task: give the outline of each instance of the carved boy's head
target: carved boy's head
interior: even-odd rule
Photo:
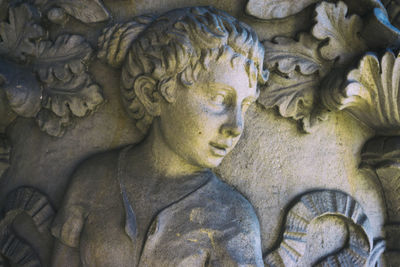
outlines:
[[[99,56],[115,67],[122,67],[121,86],[123,102],[130,116],[136,120],[137,127],[145,133],[156,117],[160,118],[163,134],[171,140],[175,134],[180,136],[174,139],[183,139],[193,143],[185,145],[178,140],[173,140],[171,146],[181,148],[186,157],[193,157],[196,164],[211,167],[218,165],[221,160],[235,145],[243,129],[243,115],[247,108],[258,97],[257,82],[266,82],[267,72],[263,70],[264,50],[255,32],[248,26],[222,11],[209,7],[192,7],[173,10],[155,18],[147,16],[138,17],[129,23],[116,25],[106,30],[99,41],[101,49]],[[194,153],[188,150],[211,145],[211,152],[215,159],[205,163],[207,155],[185,155]],[[211,127],[225,138],[218,137],[214,134],[207,135]]]

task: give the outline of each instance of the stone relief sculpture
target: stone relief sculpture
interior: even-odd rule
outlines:
[[[0,224],[0,266],[396,266],[399,261],[397,240],[398,222],[396,147],[387,149],[387,143],[396,144],[397,137],[379,137],[367,142],[361,154],[360,172],[369,174],[364,178],[380,184],[374,191],[383,195],[387,215],[382,214],[385,226],[378,225],[354,195],[338,191],[335,187],[309,188],[287,204],[280,234],[273,247],[265,248],[262,237],[266,225],[259,223],[259,210],[240,193],[224,182],[211,169],[216,168],[236,145],[243,132],[246,109],[277,108],[280,115],[299,121],[303,132],[315,132],[316,126],[334,112],[344,110],[379,135],[397,136],[399,122],[397,106],[398,82],[396,51],[400,42],[397,1],[287,1],[248,0],[246,12],[266,25],[305,14],[315,14],[296,36],[281,35],[259,38],[251,27],[221,10],[211,7],[186,7],[144,15],[140,12],[125,21],[111,20],[112,14],[101,1],[58,1],[0,1],[0,27],[0,183],[9,180],[14,136],[9,132],[21,117],[33,119],[43,132],[61,140],[80,120],[107,105],[107,99],[90,66],[97,58],[118,72],[122,105],[135,125],[146,138],[137,144],[116,146],[111,150],[88,157],[71,171],[71,179],[61,204],[53,205],[46,191],[27,184],[10,191],[3,197]],[[71,21],[95,28],[91,36],[61,30]]]
[[[258,98],[257,81],[265,80],[262,61],[264,51],[253,30],[227,14],[212,8],[186,8],[172,11],[155,18],[138,18],[127,25],[118,25],[106,30],[100,41],[100,56],[118,67],[123,59],[121,79],[123,100],[129,113],[137,122],[138,129],[149,133],[145,140],[137,146],[105,153],[87,161],[76,172],[62,206],[53,222],[52,233],[58,239],[53,258],[53,266],[91,266],[95,265],[110,266],[173,266],[236,265],[263,266],[258,221],[250,205],[242,196],[220,181],[208,168],[216,167],[237,142],[244,127],[244,114],[249,105]],[[113,252],[107,252],[109,247],[113,247]]]

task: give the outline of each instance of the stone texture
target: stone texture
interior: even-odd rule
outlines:
[[[59,1],[39,14],[28,4],[17,5],[6,12],[8,0],[0,3],[1,34],[0,55],[0,201],[3,212],[0,222],[0,239],[22,236],[29,244],[21,243],[13,255],[1,242],[0,265],[37,253],[39,257],[32,256],[25,258],[33,266],[50,264],[52,240],[49,229],[39,231],[33,215],[14,203],[15,194],[24,188],[33,188],[45,196],[46,201],[56,210],[60,209],[76,169],[89,158],[98,159],[98,168],[110,165],[114,154],[108,154],[110,159],[95,155],[142,141],[145,136],[125,112],[120,94],[120,70],[108,66],[93,55],[102,49],[96,46],[104,28],[115,23],[124,23],[138,15],[163,13],[176,8],[203,5],[212,5],[225,11],[254,28],[266,51],[263,61],[271,72],[268,83],[261,86],[260,98],[247,111],[242,136],[235,148],[214,171],[222,180],[239,191],[243,199],[222,185],[201,188],[200,194],[208,201],[200,201],[196,195],[159,216],[175,229],[173,237],[157,230],[157,223],[150,224],[156,241],[149,242],[142,265],[150,265],[167,252],[157,246],[157,238],[170,241],[182,247],[176,260],[165,258],[167,266],[178,266],[179,262],[185,266],[208,262],[212,265],[219,256],[237,263],[244,259],[239,255],[257,254],[258,259],[263,258],[267,267],[274,259],[279,266],[324,266],[324,260],[340,262],[336,266],[362,266],[373,263],[398,265],[399,205],[396,191],[398,172],[397,145],[398,119],[396,113],[398,86],[396,53],[379,54],[385,48],[398,49],[399,41],[396,1],[341,1],[333,3],[322,1],[299,1],[289,9],[283,9],[289,1],[216,1],[210,0],[136,1],[86,1],[91,8],[85,9],[82,2]],[[288,231],[290,212],[297,207],[303,216],[308,212],[296,205],[313,192],[323,192],[334,195],[336,200],[347,195],[367,220],[354,220],[329,206],[325,215],[311,220],[299,237],[292,238]],[[217,245],[225,246],[227,228],[210,231],[229,220],[235,221],[234,212],[245,221],[250,218],[249,224],[259,221],[259,234],[255,225],[239,229],[252,232],[251,239],[238,233],[231,243],[238,248],[260,246],[262,255],[242,250],[222,256],[219,250],[212,249],[214,236],[221,237]],[[100,196],[107,200],[117,195],[126,201],[118,204],[128,216],[130,193],[119,195],[118,186],[114,195]],[[100,192],[102,183],[93,176],[83,193]],[[300,255],[286,257],[278,250],[286,240]],[[358,248],[359,258],[347,259],[348,241]],[[130,239],[134,235],[132,219],[125,222],[125,231]],[[156,190],[161,184],[148,184],[138,178],[143,187]],[[22,45],[14,46],[13,31],[22,38]],[[237,210],[230,206],[230,198],[239,204]],[[326,200],[317,198],[316,205],[328,204]],[[193,221],[208,227],[193,228]],[[71,89],[72,96],[57,93]],[[222,199],[213,199],[211,191],[220,188],[214,194]],[[241,205],[254,213],[242,213]],[[394,136],[373,139],[377,134]],[[385,247],[386,240],[386,261],[381,255]],[[153,192],[146,196],[150,199],[158,195]],[[263,265],[259,260],[251,263],[256,266]],[[200,246],[204,253],[193,253]],[[213,71],[218,76],[223,76],[223,72]],[[66,260],[73,256],[64,254]],[[211,203],[217,203],[213,211]],[[183,214],[190,213],[189,220]]]

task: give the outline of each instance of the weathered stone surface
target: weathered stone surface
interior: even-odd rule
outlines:
[[[242,1],[185,0],[162,1],[14,1],[0,0],[0,205],[0,265],[55,266],[133,265],[148,266],[230,266],[245,264],[252,266],[325,266],[328,261],[336,266],[372,266],[376,263],[398,265],[399,207],[397,189],[398,80],[396,55],[400,42],[395,1],[269,1],[260,0]],[[213,5],[251,26],[255,32],[218,10],[199,8],[168,12],[178,8]],[[166,18],[150,26],[160,15]],[[181,19],[190,10],[189,20]],[[388,47],[395,52],[382,53]]]

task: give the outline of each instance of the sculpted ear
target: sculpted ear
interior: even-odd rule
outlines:
[[[170,79],[166,79],[160,82],[159,87],[159,91],[164,98],[167,102],[171,103],[175,102],[176,96],[176,80],[173,78],[168,78]]]
[[[135,94],[139,99],[148,113],[152,116],[160,116],[160,97],[156,89],[157,81],[150,77],[145,75],[141,75],[135,80],[134,85]]]

